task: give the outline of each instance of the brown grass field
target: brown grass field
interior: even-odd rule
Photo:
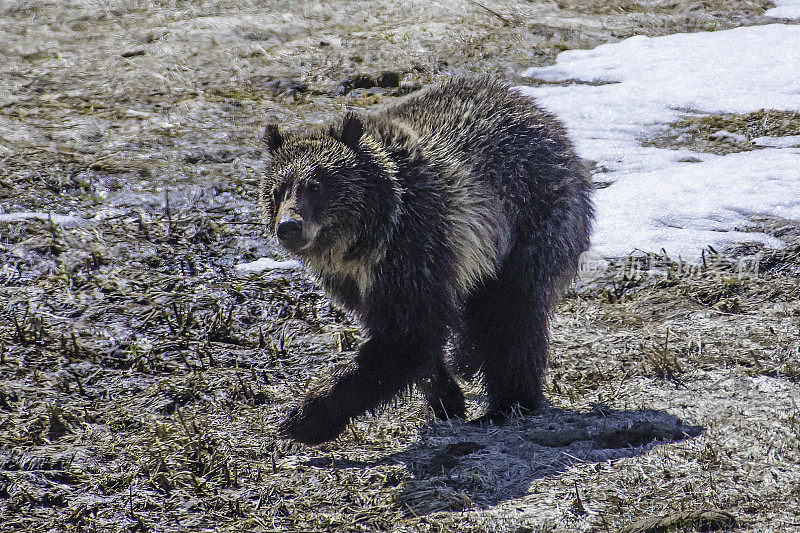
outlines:
[[[649,532],[706,530],[762,532],[800,531],[800,225],[795,221],[753,218],[752,225],[787,242],[781,251],[744,245],[728,250],[706,250],[702,264],[690,266],[656,251],[615,259],[594,279],[577,279],[552,318],[552,358],[546,387],[551,407],[501,426],[477,427],[459,421],[435,422],[416,393],[352,424],[341,438],[316,448],[279,439],[275,427],[309,384],[350,360],[362,337],[356,323],[332,307],[318,286],[299,269],[246,274],[234,266],[261,257],[287,259],[263,231],[255,196],[263,158],[261,130],[270,121],[297,128],[325,121],[347,109],[377,109],[422,86],[451,75],[488,74],[516,84],[524,67],[552,63],[559,51],[613,42],[635,34],[660,35],[765,23],[766,1],[707,0],[521,1],[256,1],[0,0],[0,531],[173,532],[222,531],[548,531]],[[685,120],[651,144],[725,153],[740,149],[708,136],[711,127],[744,132],[754,117],[729,115]],[[755,118],[773,135],[798,134],[798,116],[768,109]],[[482,414],[480,383],[465,383],[472,417]],[[397,74],[399,86],[371,87],[384,72]]]

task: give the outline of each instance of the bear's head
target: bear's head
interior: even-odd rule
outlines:
[[[399,209],[400,193],[396,178],[396,167],[384,149],[364,129],[363,119],[349,112],[337,125],[299,135],[284,134],[274,125],[267,126],[264,137],[269,154],[265,176],[261,183],[260,198],[268,228],[284,248],[303,257],[310,257],[335,250],[348,259],[354,259],[371,247],[394,225]]]

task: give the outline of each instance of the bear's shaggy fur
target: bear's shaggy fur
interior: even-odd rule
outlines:
[[[352,418],[377,408],[413,385],[419,386],[437,417],[465,416],[464,397],[445,361],[445,344],[453,338],[455,369],[469,376],[480,371],[489,401],[488,418],[503,417],[515,406],[533,410],[540,406],[548,343],[548,316],[565,284],[574,274],[580,254],[588,248],[592,212],[590,179],[560,124],[528,98],[495,81],[453,80],[411,96],[398,105],[373,116],[349,113],[336,123],[302,135],[283,135],[276,126],[267,126],[265,138],[270,154],[260,193],[267,223],[282,245],[299,256],[321,282],[333,301],[358,317],[368,337],[351,366],[293,409],[280,429],[284,435],[305,443],[320,443],[337,437]]]

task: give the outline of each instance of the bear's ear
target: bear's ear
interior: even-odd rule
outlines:
[[[270,153],[273,153],[283,145],[284,139],[280,133],[277,124],[271,124],[266,126],[263,136],[263,139]]]
[[[350,148],[354,151],[358,151],[361,137],[362,137],[364,129],[361,117],[360,117],[355,113],[349,112],[343,116],[341,135],[341,142]]]

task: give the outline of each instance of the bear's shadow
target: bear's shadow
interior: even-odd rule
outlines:
[[[434,424],[424,431],[419,441],[407,449],[372,462],[320,459],[310,460],[309,465],[321,467],[348,468],[401,463],[413,474],[413,478],[405,481],[400,493],[399,504],[417,516],[440,510],[461,510],[471,505],[486,507],[524,496],[534,480],[558,474],[574,463],[596,463],[637,456],[659,444],[673,442],[700,435],[703,427],[684,425],[680,419],[662,411],[649,410],[631,411],[612,410],[603,405],[595,405],[590,411],[579,411],[549,408],[535,415],[513,418],[504,425],[475,426],[459,420]]]

